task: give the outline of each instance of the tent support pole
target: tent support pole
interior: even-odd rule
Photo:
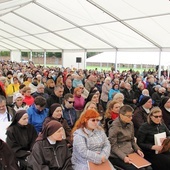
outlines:
[[[46,68],[46,51],[44,51],[44,65]]]
[[[158,75],[159,80],[161,76],[161,49],[159,52],[159,64]]]
[[[117,73],[117,51],[116,49],[115,56],[115,70]]]

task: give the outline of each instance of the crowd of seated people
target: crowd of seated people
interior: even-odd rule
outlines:
[[[150,166],[144,168],[149,169],[157,170],[157,160],[161,160],[162,165],[159,169],[169,170],[169,152],[161,154],[155,155],[155,150],[160,150],[162,146],[154,146],[153,135],[165,131],[169,138],[170,122],[170,82],[165,74],[158,80],[154,71],[144,72],[140,74],[131,70],[121,72],[109,71],[104,71],[75,69],[52,67],[36,66],[31,62],[27,64],[19,63],[8,61],[0,61],[0,125],[6,126],[5,139],[3,143],[0,139],[0,145],[11,151],[11,160],[6,159],[6,165],[0,160],[0,167],[4,168],[8,165],[16,169],[31,169],[36,170],[45,169],[68,170],[75,169],[87,170],[88,166],[87,162],[92,162],[99,165],[108,161],[112,165],[110,169],[118,169],[131,170],[136,169],[132,164],[127,154],[134,152],[145,158],[152,163]],[[160,127],[160,131],[153,128]],[[146,131],[147,127],[153,129]],[[7,158],[4,151],[3,157]],[[152,111],[156,107],[158,111]],[[147,154],[152,152],[152,156]]]

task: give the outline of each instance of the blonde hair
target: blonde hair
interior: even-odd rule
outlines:
[[[161,113],[162,115],[162,112],[160,108],[156,106],[157,107],[153,107],[150,112],[147,118],[147,121],[149,125],[151,122],[151,115],[152,117],[154,113]]]
[[[46,83],[47,87],[50,87],[51,82],[52,83],[56,84],[55,83],[53,79],[48,79]]]
[[[121,103],[115,100],[113,100],[109,102],[107,109],[104,116],[106,118],[111,118],[111,112],[115,104],[118,104],[116,103],[120,104]]]
[[[91,104],[94,104],[96,107],[97,109],[96,103],[92,101],[88,101],[90,102],[87,102],[84,108],[83,112],[87,110]]]

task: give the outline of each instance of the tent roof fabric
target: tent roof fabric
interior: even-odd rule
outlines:
[[[170,16],[170,1],[166,0],[119,0],[117,1],[105,0],[28,0],[0,0],[0,51],[12,50],[31,51],[48,51],[53,50],[57,51],[68,50],[83,50],[92,51],[101,50],[106,51],[141,50],[166,51],[170,51],[170,22],[169,24]]]

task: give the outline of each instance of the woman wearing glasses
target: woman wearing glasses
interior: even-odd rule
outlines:
[[[140,147],[143,151],[145,155],[145,158],[152,163],[152,166],[153,170],[163,169],[164,170],[169,170],[170,166],[170,152],[167,152],[158,154],[157,155],[155,151],[161,151],[162,147],[162,146],[155,145],[154,139],[154,135],[160,133],[164,132],[166,133],[166,137],[170,138],[170,133],[168,129],[164,123],[162,121],[162,112],[160,108],[158,107],[154,107],[153,109],[152,107],[150,114],[149,113],[147,122],[140,126],[138,133],[137,142]]]
[[[107,160],[110,154],[110,144],[107,138],[103,129],[98,125],[99,121],[100,115],[98,112],[93,109],[89,109],[84,112],[80,117],[76,123],[73,129],[73,150],[72,157],[73,169],[76,170],[88,170],[88,161],[97,164],[101,164]],[[113,166],[112,169],[114,169]]]
[[[136,152],[139,156],[143,157],[144,156],[142,151],[141,151],[139,147],[136,143],[134,137],[134,127],[132,121],[132,117],[133,109],[132,107],[128,105],[125,105],[121,107],[119,111],[119,117],[114,120],[109,130],[109,138],[111,145],[111,154],[109,158],[109,159],[113,165],[115,165],[123,169],[128,170],[137,170],[138,168],[131,164],[131,159],[127,155]],[[147,167],[146,169],[151,169],[151,167]]]

